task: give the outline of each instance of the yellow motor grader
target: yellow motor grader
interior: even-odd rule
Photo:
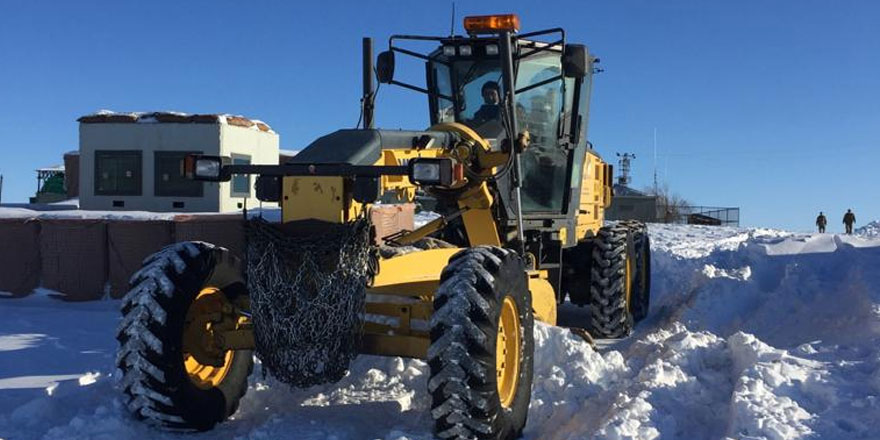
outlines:
[[[126,404],[137,418],[171,430],[208,430],[234,413],[245,392],[256,354],[264,372],[291,386],[303,387],[340,380],[357,354],[400,356],[425,359],[431,372],[427,384],[437,438],[513,439],[519,436],[526,422],[532,384],[535,319],[555,326],[558,306],[566,300],[590,308],[589,318],[578,325],[599,338],[624,337],[648,311],[651,251],[645,225],[632,221],[603,226],[605,210],[612,198],[612,170],[586,140],[589,96],[596,61],[584,45],[567,43],[562,28],[520,34],[517,15],[465,17],[466,36],[440,37],[393,35],[373,67],[372,46],[365,38],[363,128],[340,130],[316,140],[287,163],[278,165],[238,165],[221,156],[188,156],[184,164],[189,176],[200,181],[229,181],[233,175],[255,175],[258,198],[281,204],[282,223],[270,223],[257,218],[246,221],[247,251],[241,260],[223,248],[202,242],[176,243],[149,257],[131,280],[131,290],[123,301],[117,362]],[[374,79],[423,93],[428,99],[431,127],[423,131],[373,129]],[[416,229],[378,238],[368,213],[378,205],[413,202],[417,196],[435,199],[437,217]],[[425,62],[426,84],[413,85],[394,78],[395,55]],[[431,44],[428,54],[413,48]]]

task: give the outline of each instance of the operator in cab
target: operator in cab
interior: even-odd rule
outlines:
[[[474,117],[470,124],[473,126],[478,126],[492,120],[500,120],[500,100],[501,92],[499,84],[494,81],[488,81],[481,87],[481,92],[484,102],[482,106],[474,113]]]

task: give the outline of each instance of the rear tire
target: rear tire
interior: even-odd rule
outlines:
[[[631,305],[635,276],[635,254],[633,246],[633,235],[629,227],[620,224],[600,228],[594,240],[593,257],[590,288],[591,294],[590,312],[591,330],[592,335],[599,338],[621,338],[629,335],[632,331],[634,320]]]
[[[185,242],[168,246],[145,260],[143,268],[132,277],[130,290],[123,300],[122,311],[123,318],[117,333],[119,344],[116,365],[122,373],[120,383],[126,405],[135,417],[162,428],[177,430],[208,430],[234,413],[248,386],[247,379],[253,368],[252,350],[227,351],[222,366],[215,370],[206,370],[209,381],[197,383],[184,363],[183,337],[191,305],[195,304],[197,296],[220,295],[212,298],[215,303],[231,304],[247,293],[243,281],[240,261],[225,249],[201,242]]]
[[[440,285],[434,299],[434,312],[431,319],[431,343],[428,353],[430,372],[428,389],[432,397],[432,415],[435,421],[435,434],[442,439],[474,438],[478,439],[507,440],[519,437],[526,422],[531,392],[534,344],[533,335],[534,318],[524,265],[515,252],[497,247],[482,246],[464,250],[454,255],[442,273]]]
[[[635,251],[635,264],[636,270],[632,296],[633,300],[631,306],[634,322],[638,323],[648,315],[650,303],[651,265],[650,239],[648,234],[647,227],[644,223],[636,221],[627,221],[622,223],[629,228],[632,234],[633,242],[633,247]]]

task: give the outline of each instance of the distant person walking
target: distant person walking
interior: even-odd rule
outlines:
[[[843,222],[845,225],[846,230],[846,234],[852,234],[853,230],[853,224],[857,221],[853,212],[849,208],[843,218]]]
[[[819,233],[825,233],[825,231],[827,223],[827,219],[823,212],[822,213],[821,211],[816,220],[816,224],[818,228]]]

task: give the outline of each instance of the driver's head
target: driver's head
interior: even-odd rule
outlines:
[[[489,81],[483,84],[481,91],[485,104],[496,105],[500,104],[500,88],[497,82],[493,81]]]

